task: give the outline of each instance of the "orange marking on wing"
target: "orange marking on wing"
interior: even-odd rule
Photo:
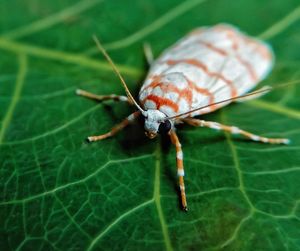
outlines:
[[[228,38],[232,40],[233,44],[232,47],[234,50],[238,50],[238,46],[237,43],[242,40],[246,43],[256,45],[256,48],[255,48],[261,55],[265,60],[271,60],[272,56],[267,47],[262,44],[242,34],[238,36],[237,36],[235,31],[231,28],[226,26],[220,26],[222,25],[215,27],[215,30],[218,30],[227,34]]]
[[[258,78],[253,68],[250,63],[241,58],[239,55],[235,55],[236,59],[246,68],[249,74],[253,81],[257,81]],[[228,52],[226,51],[216,47],[210,43],[202,41],[196,41],[204,45],[208,48],[219,54],[223,56],[228,56]]]
[[[236,34],[235,30],[227,26],[219,25],[213,29],[220,31],[225,33],[231,41],[232,43],[232,49],[237,52],[239,48],[240,37],[236,35]],[[237,60],[246,68],[251,78],[254,82],[256,82],[258,78],[255,71],[250,63],[241,58],[239,55],[235,55]],[[223,56],[228,56],[228,52],[227,51],[222,49],[215,46],[211,43],[205,41],[199,40],[194,41],[205,46],[215,52]],[[200,29],[202,30],[197,30],[190,33],[188,36],[195,36],[200,34],[203,33],[204,29]],[[251,43],[256,43],[250,39],[246,38],[248,37],[241,36],[241,38],[246,39],[248,39],[248,43],[253,42]],[[180,49],[180,44],[173,48],[176,49]]]
[[[193,96],[192,90],[188,88],[180,89],[173,84],[171,83],[167,84],[167,85],[162,83],[161,81],[161,77],[159,76],[153,76],[153,82],[147,86],[141,91],[143,91],[150,88],[154,89],[156,87],[160,87],[163,92],[173,92],[178,94],[179,96],[179,98],[184,98],[187,102],[190,108],[191,108],[192,104]]]
[[[226,51],[216,47],[213,45],[211,43],[200,40],[195,41],[203,45],[204,45],[208,48],[219,54],[223,56],[227,56],[229,54]]]
[[[179,109],[178,104],[177,104],[171,100],[151,94],[150,94],[142,101],[143,105],[147,100],[149,100],[153,101],[156,105],[157,109],[158,109],[162,106],[168,106],[172,108],[175,112],[178,112]]]
[[[255,71],[254,70],[251,64],[243,59],[238,55],[236,55],[237,60],[248,70],[250,76],[254,82],[256,82],[258,78]]]
[[[215,98],[213,94],[207,89],[198,87],[196,84],[196,83],[193,82],[187,78],[186,79],[188,82],[190,88],[198,92],[199,93],[209,97],[209,105],[213,104],[214,102]],[[213,105],[211,107],[212,111],[213,110],[215,106]]]
[[[177,88],[174,84],[169,84],[168,86],[164,85],[162,86],[162,90],[165,91],[169,91],[174,92],[179,94],[179,98],[184,98],[187,102],[190,108],[192,107],[193,94],[191,90],[188,88],[181,89]]]
[[[234,31],[230,30],[229,30],[226,32],[228,37],[232,42],[232,46],[233,50],[237,51],[239,48],[239,40]]]
[[[213,94],[208,89],[199,87],[193,82],[185,76],[184,77],[188,83],[189,88],[181,89],[177,88],[174,84],[166,85],[162,85],[160,81],[161,76],[155,76],[151,77],[153,80],[153,82],[147,86],[141,91],[143,91],[149,88],[153,89],[158,86],[163,90],[167,92],[170,91],[177,93],[181,97],[186,99],[191,109],[193,98],[192,90],[193,90],[205,96],[209,96],[209,104],[213,104],[215,102],[215,98]],[[215,106],[212,106],[213,110]]]
[[[254,82],[257,81],[258,78],[253,68],[250,63],[242,59],[239,55],[235,55],[236,59],[246,68],[250,76]],[[228,52],[225,50],[221,50],[223,49],[219,48],[208,42],[203,41],[199,40],[196,40],[196,42],[201,44],[205,46],[215,52],[223,56],[228,56]],[[237,45],[232,46],[235,47],[237,47]],[[174,48],[177,49],[179,48]]]
[[[235,30],[230,27],[222,25],[219,25],[215,27],[214,30],[222,32],[224,32],[229,39],[231,40],[232,44],[232,49],[234,50],[238,50],[239,46],[238,43],[239,41],[237,35],[236,37],[236,33]]]
[[[193,59],[184,59],[180,60],[168,60],[165,62],[169,65],[173,65],[181,63],[184,63],[192,65],[202,69],[206,74],[212,77],[215,77],[224,81],[228,85],[231,90],[231,96],[234,97],[237,95],[237,91],[234,85],[233,86],[233,82],[225,78],[222,74],[214,72],[210,72],[207,67],[207,66],[197,60]]]
[[[247,38],[242,35],[238,37],[235,33],[234,31],[230,30],[227,29],[226,32],[227,36],[232,42],[232,49],[238,54],[238,44],[241,38],[245,40],[245,43],[247,39],[248,40],[250,44],[250,40],[253,44],[254,40],[253,42],[252,40]],[[239,55],[236,55],[236,57],[239,62],[245,66],[248,71],[253,81],[257,81],[258,77],[257,77],[256,73],[250,63],[242,59]]]
[[[243,36],[242,39],[243,39],[245,43],[252,44],[256,45],[255,49],[259,52],[264,59],[269,61],[270,60],[272,59],[272,55],[267,47],[254,40]]]

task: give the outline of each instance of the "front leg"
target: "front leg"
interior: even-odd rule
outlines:
[[[130,103],[128,104],[132,104],[132,103],[128,98],[127,96],[117,95],[113,94],[109,95],[99,95],[89,92],[86,91],[81,89],[77,89],[76,92],[77,95],[85,97],[93,100],[100,101],[112,100],[117,101],[124,101]]]
[[[133,122],[141,113],[140,111],[137,111],[131,114],[120,123],[115,126],[108,132],[104,134],[95,136],[90,136],[87,138],[89,142],[97,141],[102,140],[106,138],[114,136],[115,134],[124,128],[129,124]]]
[[[181,199],[182,207],[184,211],[188,211],[186,198],[184,180],[184,173],[183,158],[183,154],[180,142],[176,133],[173,129],[169,133],[171,141],[174,144],[176,148],[176,156],[177,168],[177,172],[179,179],[179,184],[181,196]]]

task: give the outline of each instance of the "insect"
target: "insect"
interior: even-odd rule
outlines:
[[[234,101],[243,101],[256,98],[269,91],[270,87],[265,87],[253,92],[247,93],[268,75],[272,67],[273,61],[273,54],[271,48],[266,44],[241,32],[233,26],[225,24],[221,24],[211,27],[203,27],[196,29],[180,40],[175,45],[164,51],[158,59],[150,63],[150,70],[139,93],[140,104],[134,99],[118,70],[98,40],[94,37],[97,45],[111,65],[125,89],[127,96],[119,96],[115,95],[101,96],[90,93],[79,89],[76,94],[101,101],[111,99],[118,101],[124,101],[136,106],[138,110],[130,115],[122,122],[114,127],[107,133],[97,136],[87,137],[90,142],[104,139],[112,136],[132,122],[139,116],[143,116],[145,120],[144,125],[145,133],[151,140],[159,134],[168,134],[176,149],[177,173],[178,174],[182,208],[187,211],[187,204],[184,181],[184,172],[182,147],[176,133],[176,124],[185,123],[198,127],[206,127],[218,130],[222,130],[234,134],[239,134],[255,141],[274,144],[288,144],[290,140],[282,138],[267,138],[256,135],[233,126],[229,126],[214,122],[202,120],[194,117],[212,112]],[[152,55],[148,50],[148,59]]]

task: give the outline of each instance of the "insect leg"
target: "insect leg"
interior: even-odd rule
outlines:
[[[212,128],[213,129],[226,131],[231,133],[232,134],[239,134],[244,136],[254,141],[259,141],[264,143],[277,144],[287,144],[291,141],[290,140],[285,138],[268,138],[256,135],[246,131],[240,129],[234,126],[231,126],[223,125],[219,123],[215,122],[207,121],[191,118],[186,118],[181,120],[191,125],[196,126]]]
[[[77,95],[85,97],[91,99],[99,101],[112,100],[110,99],[117,101],[125,101],[131,104],[132,104],[130,100],[129,100],[127,96],[121,96],[113,94],[109,95],[98,95],[85,91],[86,90],[77,89],[76,92]]]
[[[144,43],[143,48],[144,48],[144,52],[146,60],[149,66],[151,66],[154,60],[153,52],[152,51],[151,47],[149,43]]]
[[[176,133],[173,129],[169,133],[171,140],[171,142],[175,145],[176,149],[176,154],[177,168],[177,172],[179,179],[179,183],[181,196],[181,200],[182,206],[184,211],[188,211],[186,198],[184,182],[184,173],[183,158],[183,154],[180,142]]]
[[[87,138],[89,142],[97,141],[102,140],[109,137],[113,136],[118,132],[124,128],[129,124],[133,122],[140,114],[140,111],[137,111],[131,114],[120,123],[115,126],[108,132],[104,134],[96,136],[90,136]]]

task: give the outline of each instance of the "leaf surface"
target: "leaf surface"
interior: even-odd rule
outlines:
[[[221,250],[299,250],[300,220],[300,132],[299,125],[300,115],[299,86],[295,84],[278,89],[256,101],[233,104],[203,118],[239,127],[264,136],[290,138],[293,143],[287,146],[261,144],[208,129],[180,126],[178,133],[183,146],[189,213],[183,213],[179,207],[174,149],[167,140],[145,138],[141,124],[130,126],[116,137],[88,145],[83,141],[87,136],[103,133],[134,110],[125,104],[108,102],[99,104],[74,95],[77,87],[99,94],[124,94],[122,87],[105,60],[96,50],[91,38],[94,33],[99,37],[120,69],[133,93],[137,94],[147,70],[142,49],[143,42],[150,43],[156,56],[193,28],[223,22],[232,23],[251,35],[266,39],[273,46],[276,57],[274,69],[268,78],[262,83],[274,86],[300,79],[299,27],[300,9],[298,0],[283,1],[279,0],[269,1],[248,0],[242,1],[217,0],[113,1],[88,0],[76,1],[28,1],[15,0],[0,2],[1,29],[0,42],[1,57],[0,62],[0,162],[0,250]]]

